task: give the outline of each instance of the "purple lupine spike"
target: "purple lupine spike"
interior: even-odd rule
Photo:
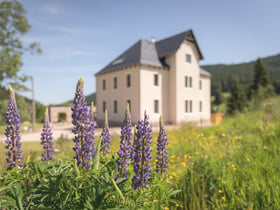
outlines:
[[[102,154],[106,155],[110,153],[111,134],[110,136],[109,127],[107,114],[107,110],[105,110],[105,118],[104,127],[101,134],[101,138],[102,138],[101,140],[100,153],[104,153]]]
[[[90,113],[88,114],[90,114],[89,119],[90,117],[89,133],[89,136],[92,142],[92,156],[96,155],[95,154],[95,141],[94,143],[95,137],[95,126],[94,111],[94,105],[92,101],[90,109]]]
[[[53,134],[51,130],[49,121],[48,108],[46,108],[44,120],[43,127],[41,135],[41,145],[43,145],[43,147],[44,151],[42,155],[42,159],[40,160],[45,161],[51,160],[53,161],[55,160],[53,154],[54,150],[53,146],[54,142],[53,143],[53,138],[52,134]]]
[[[120,149],[117,153],[119,157],[118,158],[116,161],[118,166],[118,174],[116,178],[114,179],[116,180],[120,178],[124,178],[128,176],[128,166],[131,162],[132,152],[132,147],[131,143],[132,135],[132,127],[130,114],[129,109],[129,105],[127,102],[127,106],[126,108],[124,121],[121,127],[121,134]]]
[[[150,127],[148,114],[147,116],[145,111],[144,117],[144,121],[140,120],[138,121],[137,130],[136,136],[137,136],[134,143],[134,169],[135,175],[132,179],[132,185],[133,189],[147,188],[149,187],[148,183],[151,173],[150,174],[151,169],[151,165],[150,161],[152,157],[151,153],[152,151],[151,145],[152,141],[152,130]]]
[[[20,162],[22,158],[21,154],[22,152],[21,145],[22,145],[21,141],[20,130],[19,130],[21,125],[20,122],[20,116],[18,112],[17,107],[14,90],[9,86],[9,101],[7,110],[6,115],[6,122],[7,126],[5,134],[7,138],[8,139],[4,142],[8,145],[4,147],[9,150],[6,153],[7,157],[8,169],[11,169],[17,166],[22,167],[24,164]]]
[[[93,143],[91,138],[89,134],[90,122],[89,114],[87,104],[85,100],[84,91],[84,82],[82,78],[81,76],[77,84],[75,96],[73,102],[73,107],[71,108],[72,112],[72,123],[75,127],[71,130],[75,135],[74,139],[73,140],[76,146],[72,149],[76,152],[76,156],[73,158],[77,160],[77,166],[79,166],[83,168],[90,169],[92,164],[93,147]]]
[[[168,138],[165,131],[163,123],[162,117],[160,117],[160,121],[159,122],[160,126],[159,137],[158,135],[157,146],[157,158],[156,167],[156,171],[160,173],[167,173],[168,163],[168,150],[167,152],[166,147],[168,144]]]

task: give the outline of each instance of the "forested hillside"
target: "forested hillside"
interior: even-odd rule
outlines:
[[[226,65],[222,64],[212,65],[206,65],[201,67],[203,68],[212,74],[212,81],[211,90],[213,96],[217,88],[220,84],[223,92],[228,92],[230,89],[233,81],[236,76],[242,85],[246,87],[252,82],[253,78],[255,61],[250,62],[238,64]],[[263,58],[262,59],[270,78],[275,88],[277,93],[280,94],[280,54]]]

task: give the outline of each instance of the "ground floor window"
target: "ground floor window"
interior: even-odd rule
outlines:
[[[192,100],[185,100],[185,113],[192,113]]]
[[[159,101],[158,100],[154,100],[154,113],[159,113]]]

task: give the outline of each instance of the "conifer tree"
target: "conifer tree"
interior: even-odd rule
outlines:
[[[253,82],[250,87],[249,94],[248,94],[251,99],[254,98],[264,98],[268,96],[271,96],[275,91],[268,76],[265,66],[263,62],[260,58],[258,58],[255,65],[254,70],[254,75]]]
[[[239,83],[239,81],[236,77],[235,79],[230,92],[230,96],[227,103],[227,111],[229,114],[233,114],[237,112],[243,112],[245,109],[247,104],[246,99],[245,93],[242,87]]]

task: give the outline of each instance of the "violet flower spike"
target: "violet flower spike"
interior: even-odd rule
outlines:
[[[43,127],[41,135],[41,145],[43,145],[44,152],[43,152],[41,161],[47,161],[52,160],[52,161],[56,160],[54,158],[53,151],[54,153],[53,143],[54,145],[53,138],[53,134],[50,127],[49,119],[48,108],[46,108],[44,120]]]
[[[15,96],[14,90],[9,86],[8,85],[9,91],[9,101],[7,110],[6,115],[6,122],[7,126],[5,134],[7,138],[8,139],[4,142],[8,145],[4,147],[9,150],[6,152],[8,167],[8,169],[11,169],[18,166],[18,167],[22,167],[24,165],[21,161],[22,157],[21,155],[22,151],[21,147],[22,143],[21,144],[20,128],[21,124],[20,123],[20,116],[18,112]]]
[[[132,152],[131,138],[132,140],[132,129],[131,118],[129,110],[129,105],[127,102],[127,106],[126,108],[124,121],[121,127],[121,134],[120,139],[121,137],[120,145],[120,149],[117,153],[119,157],[118,158],[116,161],[118,166],[118,174],[116,178],[114,179],[116,180],[120,178],[126,178],[128,175],[128,166],[131,162]]]
[[[110,135],[108,122],[107,111],[106,109],[105,112],[105,118],[104,127],[101,134],[101,138],[102,138],[101,140],[100,153],[103,153],[105,155],[109,154],[110,152],[111,135]]]
[[[163,123],[162,117],[160,117],[160,121],[159,122],[160,126],[159,137],[158,135],[157,146],[157,158],[156,167],[156,171],[160,173],[167,173],[168,163],[168,150],[167,152],[166,147],[168,144],[168,138],[165,131]]]
[[[132,179],[132,185],[133,189],[149,188],[148,181],[149,180],[151,173],[151,165],[150,161],[152,158],[151,152],[152,152],[151,144],[152,142],[152,130],[150,127],[148,114],[147,116],[145,111],[144,117],[144,121],[140,120],[138,121],[136,137],[134,144],[134,169],[135,175]]]
[[[84,94],[84,82],[82,78],[80,78],[77,84],[75,96],[73,102],[73,107],[71,108],[72,112],[72,125],[73,123],[74,127],[72,130],[75,136],[73,140],[76,146],[72,149],[76,152],[76,156],[73,158],[77,160],[77,166],[79,166],[83,168],[90,169],[92,164],[93,147],[93,143],[91,138],[89,134],[90,122],[88,109]]]

